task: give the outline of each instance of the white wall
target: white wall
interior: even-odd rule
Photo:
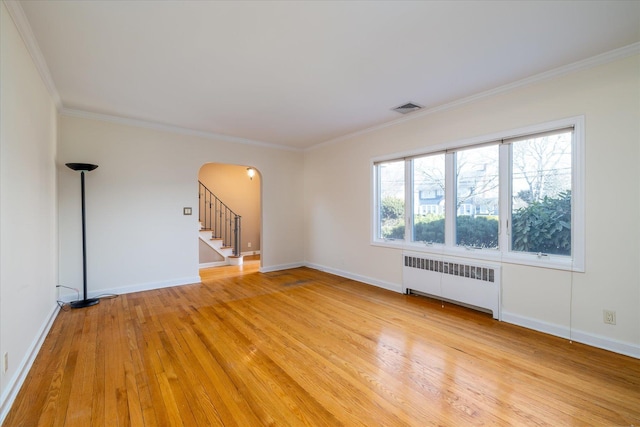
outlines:
[[[1,31],[0,41],[0,227],[0,361],[6,352],[9,358],[8,372],[2,374],[0,385],[0,421],[4,416],[37,349],[52,317],[56,313],[57,255],[57,227],[55,171],[56,118],[55,106],[3,2],[0,6]]]
[[[262,269],[271,270],[303,264],[302,219],[302,182],[298,179],[303,173],[303,153],[224,141],[86,118],[62,115],[59,122],[60,136],[58,151],[60,238],[60,282],[75,287],[82,285],[80,210],[80,182],[78,174],[65,167],[65,162],[85,162],[98,164],[99,168],[86,174],[88,286],[91,295],[107,292],[118,293],[194,282],[198,282],[198,215],[183,216],[183,207],[192,207],[196,213],[198,204],[198,171],[204,163],[251,164],[261,171],[263,212],[262,237]]]
[[[305,242],[306,260],[312,265],[392,289],[400,289],[402,281],[400,250],[371,246],[371,158],[494,133],[575,116],[586,115],[586,274],[504,264],[503,272],[503,312],[508,321],[566,336],[640,357],[640,269],[638,261],[640,252],[640,167],[640,57],[637,55],[479,99],[473,102],[358,135],[308,151],[305,155]],[[602,309],[617,311],[617,326],[603,324]]]

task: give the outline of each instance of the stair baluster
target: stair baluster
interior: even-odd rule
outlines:
[[[218,238],[223,240],[223,247],[233,247],[233,256],[240,256],[241,252],[241,216],[238,215],[225,204],[199,180],[199,220],[202,224],[203,228],[212,232],[212,238]]]

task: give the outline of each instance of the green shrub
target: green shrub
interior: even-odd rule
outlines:
[[[380,214],[382,223],[381,224],[381,237],[387,239],[404,239],[404,201],[401,199],[393,197],[385,197],[382,201]]]
[[[444,217],[441,215],[428,215],[417,218],[414,228],[414,240],[433,243],[444,243]]]
[[[512,215],[512,250],[527,252],[538,252],[552,254],[571,255],[571,192],[567,191],[559,194],[557,198],[546,197],[540,201],[534,201],[527,206],[519,209]]]
[[[392,197],[385,197],[382,201],[381,210],[380,214],[383,221],[391,220],[404,219],[404,200],[398,198]]]
[[[389,227],[387,230],[383,229],[383,234],[382,234],[384,238],[395,239],[402,239],[404,238],[405,228],[404,224],[401,224],[394,227]]]
[[[512,218],[512,250],[516,251],[565,255],[571,255],[571,191],[561,192],[556,198],[545,197],[542,201],[535,201],[513,213]],[[489,248],[498,248],[498,220],[494,217],[476,216],[457,216],[456,221],[456,245]],[[404,207],[401,199],[386,198],[383,202],[383,210],[386,214],[386,220],[382,228],[382,238],[403,239],[405,228],[403,217]],[[426,215],[416,217],[413,240],[427,242],[444,243],[445,221],[443,215]]]
[[[476,217],[466,216],[458,216],[456,219],[456,244],[462,246],[466,246],[486,248],[496,248],[498,245],[498,222],[495,218],[480,216]]]
[[[466,216],[460,216],[456,218],[457,236],[456,244],[464,246],[485,247],[497,247],[497,240],[498,222],[496,218],[480,216],[476,217]],[[438,243],[444,243],[445,221],[442,215],[429,215],[417,218],[414,228],[414,241],[420,241]]]

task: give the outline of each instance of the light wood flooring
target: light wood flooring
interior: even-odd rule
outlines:
[[[634,359],[496,321],[491,316],[423,297],[402,295],[306,268],[262,274],[257,272],[259,262],[249,261],[243,267],[202,270],[202,283],[124,295],[89,308],[67,311],[59,314],[3,426],[13,426],[357,426],[465,426],[488,425],[518,426],[537,425],[621,426],[640,425],[640,360]]]

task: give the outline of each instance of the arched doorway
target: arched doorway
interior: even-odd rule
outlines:
[[[199,267],[204,268],[229,265],[238,263],[242,264],[244,259],[255,260],[261,258],[261,175],[255,168],[248,166],[214,163],[205,163],[198,172],[199,188],[199,200],[198,215],[201,227],[207,230],[199,232]],[[234,238],[234,215],[240,216],[240,233],[237,245],[239,254],[233,254]],[[230,216],[226,210],[232,211]]]

